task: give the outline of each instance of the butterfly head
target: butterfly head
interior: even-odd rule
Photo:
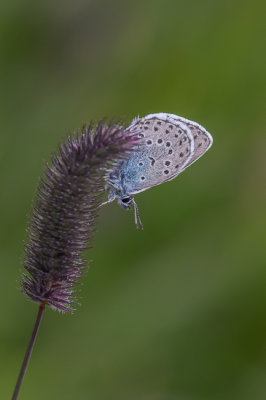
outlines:
[[[139,214],[138,208],[133,196],[125,194],[126,195],[117,195],[118,204],[120,205],[128,211],[133,203],[135,219],[135,224],[138,230],[139,229],[143,229],[143,226],[140,219]]]
[[[128,210],[130,209],[130,207],[134,201],[134,200],[133,196],[127,195],[123,195],[121,196],[117,196],[118,202],[118,204],[122,206],[124,208]]]
[[[143,226],[140,219],[138,208],[133,196],[125,193],[123,195],[120,190],[115,189],[115,188],[108,185],[107,185],[105,190],[109,190],[109,194],[108,199],[107,201],[101,204],[101,206],[109,203],[116,199],[117,199],[119,205],[123,207],[124,209],[129,210],[132,204],[133,204],[134,208],[135,224],[138,230],[139,229],[143,229]]]

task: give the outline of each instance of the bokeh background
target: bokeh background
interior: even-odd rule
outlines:
[[[1,130],[0,134],[1,226],[0,399],[10,399],[37,312],[37,306],[26,299],[19,291],[27,217],[43,166],[64,136],[91,119],[122,117],[128,119],[156,112],[174,113],[199,122],[212,133],[215,143],[208,153],[175,180],[137,195],[144,231],[136,231],[132,212],[127,212],[114,203],[101,210],[93,247],[85,256],[94,260],[80,290],[82,305],[72,317],[47,310],[21,394],[20,400],[74,399],[107,400],[260,400],[266,397],[266,260],[265,256],[266,190],[265,172],[266,126],[266,27],[265,23],[266,3],[260,0],[224,1],[207,0],[99,1],[6,1],[1,1],[0,20],[1,69]]]

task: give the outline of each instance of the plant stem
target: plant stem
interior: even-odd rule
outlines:
[[[45,307],[45,303],[41,303],[36,320],[31,338],[29,343],[21,369],[19,374],[14,392],[12,398],[12,400],[17,400],[26,372],[28,367],[33,349],[39,329]]]

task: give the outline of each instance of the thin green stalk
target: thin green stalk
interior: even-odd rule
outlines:
[[[17,381],[14,392],[12,398],[12,400],[17,400],[19,395],[20,390],[27,370],[30,360],[31,356],[37,336],[45,307],[45,303],[42,303],[39,308],[39,309],[36,321],[34,327],[33,331],[27,350],[25,356]]]

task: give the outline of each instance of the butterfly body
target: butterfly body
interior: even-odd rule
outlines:
[[[139,219],[137,207],[133,197],[134,195],[157,185],[173,179],[176,177],[205,153],[212,146],[212,136],[199,124],[176,115],[163,113],[157,113],[134,119],[129,128],[133,129],[138,134],[140,141],[135,151],[131,153],[129,158],[121,163],[115,170],[110,173],[107,180],[107,188],[109,192],[108,202],[113,201],[116,197],[120,205],[128,210],[133,202],[135,210],[135,221],[137,225],[141,224]]]

